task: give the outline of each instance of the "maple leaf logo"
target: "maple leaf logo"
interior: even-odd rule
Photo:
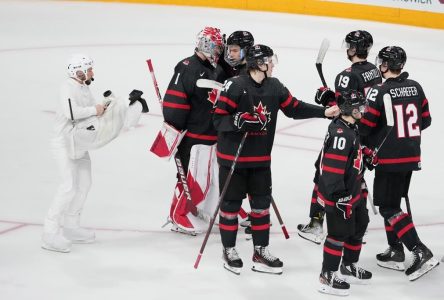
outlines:
[[[259,106],[254,106],[254,112],[258,114],[259,120],[261,122],[262,126],[262,128],[266,128],[265,127],[271,120],[271,112],[269,112],[267,111],[267,107],[263,105],[261,101],[260,101],[258,105]]]

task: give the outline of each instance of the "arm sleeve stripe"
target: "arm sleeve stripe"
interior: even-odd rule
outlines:
[[[286,100],[282,103],[281,104],[281,108],[285,108],[286,107],[291,103],[292,99],[293,98],[291,94],[289,92],[289,94]]]
[[[374,115],[379,117],[381,113],[376,109],[372,108],[373,107],[368,107],[368,112]]]
[[[220,96],[219,101],[226,103],[230,106],[234,108],[237,108],[238,105],[232,100],[227,97],[223,96]]]
[[[323,165],[322,170],[328,172],[332,173],[341,174],[341,175],[345,174],[345,170],[343,169],[335,168]]]
[[[332,159],[346,162],[348,160],[347,156],[334,154],[329,153],[325,153],[324,157],[330,159]]]
[[[428,100],[425,98],[422,103],[422,107],[423,107],[428,104]]]
[[[184,93],[179,91],[174,90],[170,90],[170,89],[166,91],[166,94],[170,95],[175,96],[186,99],[187,97],[188,96]]]
[[[368,119],[362,118],[361,118],[360,122],[365,125],[366,125],[370,127],[376,127],[376,123],[366,120]]]
[[[181,104],[171,103],[164,101],[163,103],[163,107],[166,107],[178,109],[190,110],[191,108],[191,106],[187,104]]]
[[[228,115],[229,113],[225,110],[218,108],[216,108],[215,111],[216,114],[224,115]]]

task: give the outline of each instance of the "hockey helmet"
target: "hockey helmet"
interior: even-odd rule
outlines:
[[[352,112],[356,109],[361,113],[365,113],[368,103],[365,97],[361,92],[354,90],[349,90],[338,94],[337,99],[337,105],[341,111],[342,115],[348,116],[352,116]]]
[[[387,66],[389,70],[399,70],[403,69],[407,59],[406,53],[401,47],[393,46],[387,46],[380,50],[378,55],[376,58],[376,63],[374,63],[378,66],[384,63],[387,63]]]
[[[372,35],[368,32],[364,30],[356,30],[358,31],[353,31],[347,34],[343,42],[345,49],[356,49],[356,55],[366,58],[369,52],[369,51],[373,45],[373,40]]]
[[[259,69],[260,66],[271,63],[275,64],[279,63],[276,55],[271,48],[265,45],[258,44],[249,48],[247,54],[246,58],[247,62],[247,69]]]
[[[85,55],[81,54],[76,54],[72,56],[68,62],[67,72],[69,77],[80,79],[77,73],[79,71],[83,73],[85,79],[87,76],[87,72],[89,68],[93,68],[94,66],[94,61],[89,57]]]
[[[213,67],[216,67],[220,56],[223,52],[224,44],[222,36],[220,29],[212,27],[206,27],[198,33],[196,42],[196,46],[195,50],[204,54],[209,61]]]
[[[234,31],[228,38],[226,43],[224,59],[230,66],[234,67],[238,65],[245,59],[248,48],[254,45],[254,40],[253,36],[250,32],[246,31]],[[230,56],[231,48],[234,46],[239,46],[240,50],[240,54],[238,59],[234,58]]]

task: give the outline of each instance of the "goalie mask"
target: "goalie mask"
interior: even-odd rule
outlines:
[[[350,90],[340,93],[337,97],[337,103],[342,115],[347,116],[351,116],[356,119],[354,113],[359,113],[363,114],[367,109],[368,103],[365,97],[362,93],[355,90]]]
[[[225,50],[224,60],[232,67],[234,67],[242,63],[246,56],[248,50],[254,43],[254,39],[251,33],[247,31],[234,31],[228,38],[226,43]]]
[[[343,48],[347,49],[347,53],[350,60],[355,54],[360,58],[367,58],[369,52],[373,45],[373,40],[372,35],[368,32],[364,30],[356,30],[358,31],[353,31],[347,34],[343,42]],[[349,54],[353,52],[353,55]]]
[[[380,50],[378,55],[376,59],[375,65],[381,67],[381,65],[384,65],[390,70],[398,71],[404,68],[407,58],[406,53],[401,47],[393,46],[387,46]],[[380,71],[384,74],[385,72]]]
[[[71,57],[68,63],[68,75],[69,77],[77,79],[89,85],[94,79],[87,80],[87,74],[89,69],[94,67],[94,62],[92,59],[85,55],[81,54],[76,54]]]
[[[220,29],[211,27],[206,27],[198,33],[197,38],[195,51],[202,52],[208,60],[213,67],[216,68],[219,58],[223,51],[224,45],[223,39],[221,34]]]

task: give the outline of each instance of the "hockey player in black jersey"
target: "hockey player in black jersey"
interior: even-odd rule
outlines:
[[[272,193],[271,188],[272,183],[270,164],[278,111],[282,110],[286,116],[297,119],[331,117],[338,113],[337,106],[326,108],[298,101],[278,79],[271,77],[274,65],[278,61],[272,49],[264,45],[255,45],[249,49],[247,56],[247,74],[232,78],[226,81],[214,114],[214,123],[218,133],[217,154],[219,165],[219,188],[222,190],[233,163],[239,144],[247,131],[248,134],[234,170],[225,195],[221,203],[219,217],[219,226],[223,248],[224,267],[233,272],[239,274],[243,264],[235,249],[238,226],[238,212],[247,193],[250,197],[252,234],[254,248],[253,253],[254,271],[278,274],[282,273],[283,263],[276,257],[270,254],[268,247],[269,241],[270,216],[269,211]]]
[[[347,58],[353,63],[350,67],[344,70],[337,75],[335,81],[335,89],[337,93],[352,90],[358,91],[365,95],[369,89],[374,85],[382,82],[382,78],[378,69],[375,65],[367,61],[368,54],[373,44],[373,38],[371,34],[364,30],[356,30],[347,34],[342,44],[346,50]],[[324,209],[317,201],[317,186],[319,170],[317,169],[313,180],[315,185],[312,193],[309,216],[311,221],[307,224],[299,224],[297,228],[299,236],[315,243],[320,244],[324,236],[323,227]],[[325,106],[335,104],[335,94],[327,88],[321,87],[317,92],[315,98],[316,102]],[[366,185],[364,180],[363,183],[364,190],[366,190]],[[319,165],[317,160],[315,166]]]
[[[254,37],[250,32],[246,31],[235,31],[227,38],[225,47],[224,52],[224,60],[221,59],[219,64],[220,64],[225,73],[225,79],[240,75],[240,73],[246,73],[246,55],[248,50],[254,43]]]
[[[179,157],[184,170],[185,176],[188,169],[191,149],[195,145],[215,145],[217,138],[217,134],[212,122],[212,118],[214,101],[211,97],[211,90],[196,87],[196,80],[201,79],[217,80],[223,70],[218,64],[219,58],[222,54],[224,45],[221,33],[218,28],[206,27],[198,34],[194,55],[181,60],[176,66],[163,100],[163,113],[165,122],[181,131],[186,131],[185,135],[178,147],[176,157]],[[181,197],[185,197],[184,189],[180,180],[178,180],[175,190],[170,211],[169,219],[173,224],[173,230],[184,231],[194,233],[194,228],[180,204]]]
[[[401,47],[394,46],[392,47],[384,47],[378,54],[377,63],[382,74],[386,81],[371,88],[368,92],[369,109],[361,121],[360,133],[367,136],[368,148],[376,149],[379,162],[375,169],[374,188],[374,204],[378,206],[382,217],[383,215],[389,248],[384,252],[376,256],[378,265],[397,270],[405,270],[403,244],[413,255],[412,264],[404,271],[410,280],[415,280],[426,273],[439,264],[431,252],[420,240],[410,215],[401,210],[401,198],[407,196],[412,172],[421,170],[421,132],[431,125],[431,119],[428,101],[420,84],[410,79],[408,72],[402,72],[407,58],[405,51]],[[394,116],[394,125],[391,129],[387,127],[385,109],[383,99],[385,94],[390,95]],[[384,145],[377,149],[385,138]]]
[[[368,213],[361,189],[361,183],[363,168],[363,158],[357,124],[367,106],[366,100],[362,93],[351,90],[338,95],[337,102],[342,114],[333,120],[329,126],[319,160],[319,178],[317,196],[320,202],[325,208],[327,228],[327,234],[324,244],[323,259],[319,291],[325,293],[339,295],[349,295],[350,283],[370,281],[372,273],[357,266],[362,245],[362,239],[369,221]],[[341,279],[335,274],[340,267]]]

